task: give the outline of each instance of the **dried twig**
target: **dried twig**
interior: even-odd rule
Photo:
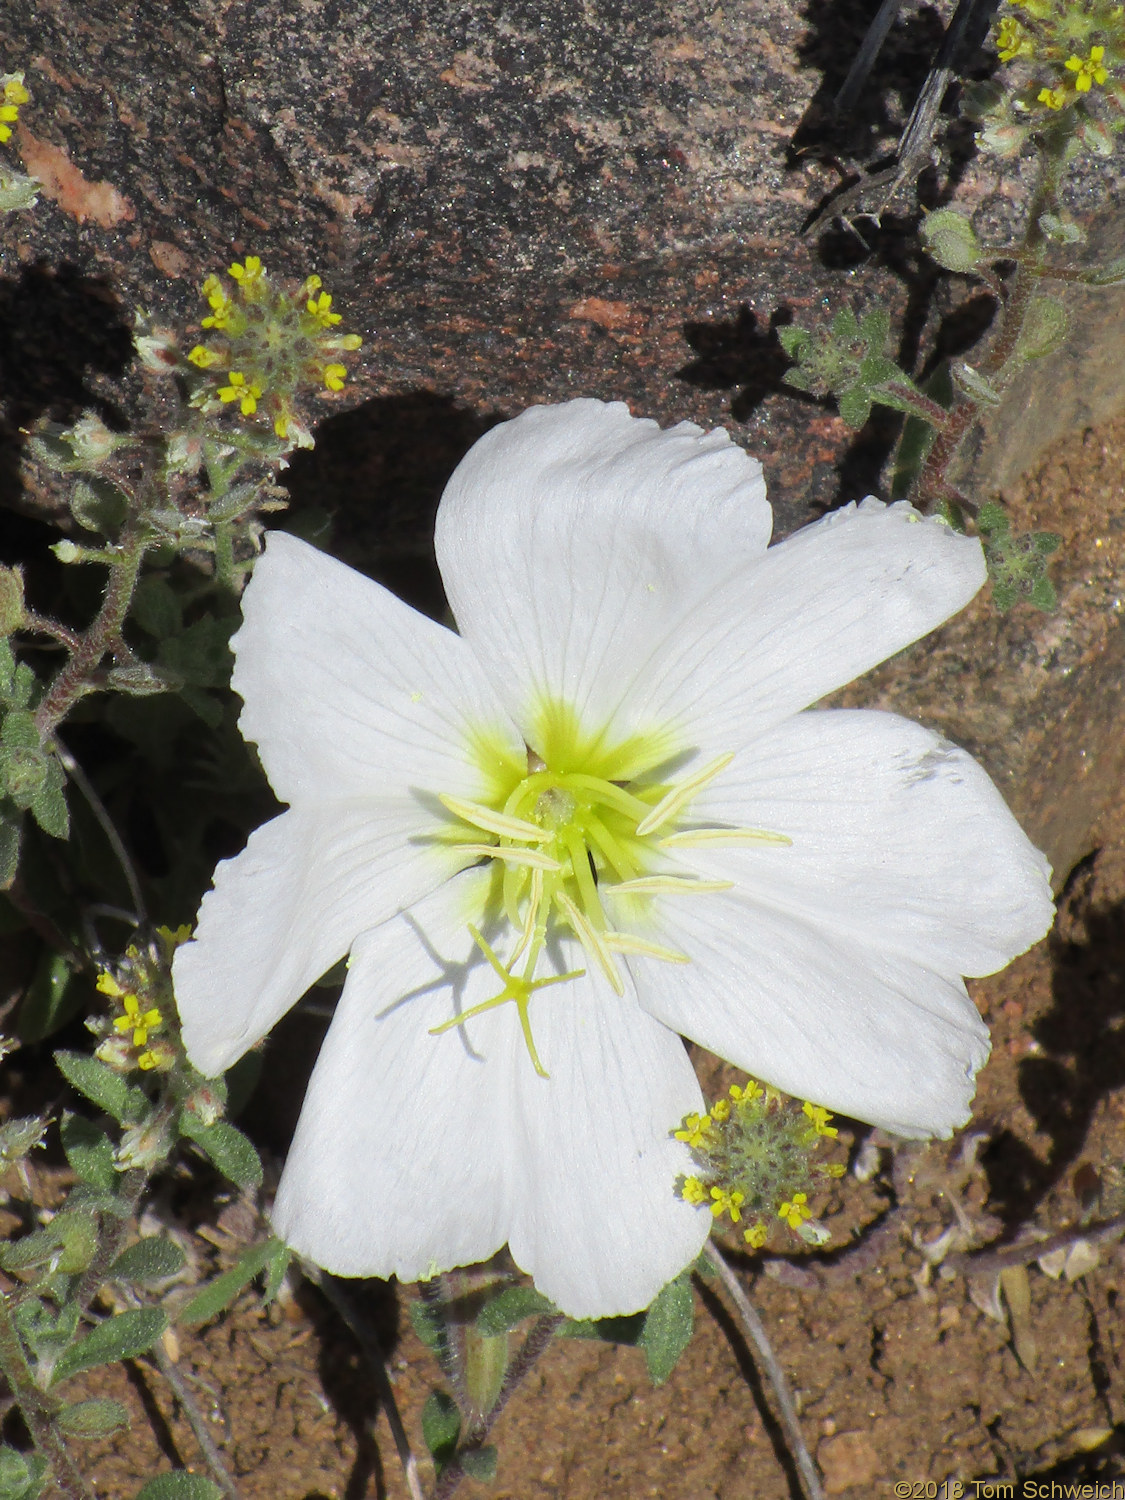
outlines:
[[[784,1372],[771,1346],[763,1325],[736,1276],[713,1240],[708,1237],[703,1252],[717,1273],[738,1314],[744,1330],[751,1341],[775,1395],[783,1427],[795,1465],[810,1500],[824,1500],[824,1494],[817,1471],[801,1430],[792,1393]]]
[[[987,1248],[976,1251],[960,1252],[947,1256],[942,1263],[944,1269],[971,1275],[991,1274],[1013,1267],[1025,1265],[1057,1250],[1068,1249],[1080,1240],[1095,1245],[1109,1242],[1125,1235],[1125,1212],[1102,1222],[1072,1228],[1039,1240],[1032,1240],[998,1250]]]

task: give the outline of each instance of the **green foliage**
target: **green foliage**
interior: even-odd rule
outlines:
[[[6,1445],[0,1447],[0,1500],[35,1500],[40,1495],[47,1471],[47,1460],[39,1455],[25,1455]]]
[[[124,1405],[113,1399],[92,1399],[65,1406],[58,1414],[57,1420],[64,1433],[69,1436],[87,1439],[100,1438],[129,1427],[129,1414]]]
[[[426,1401],[421,1416],[421,1422],[424,1441],[439,1471],[453,1457],[461,1427],[461,1414],[456,1404],[450,1396],[441,1390],[433,1390]]]
[[[694,1327],[694,1299],[689,1270],[685,1271],[663,1288],[646,1313],[639,1343],[644,1353],[649,1375],[654,1385],[662,1385],[667,1381],[691,1339]]]
[[[923,397],[910,378],[885,352],[890,334],[889,316],[883,309],[872,310],[859,321],[850,309],[836,315],[829,330],[819,330],[817,335],[797,325],[779,328],[778,336],[785,353],[797,364],[782,377],[788,385],[819,397],[834,396],[842,419],[854,430],[864,426],[875,403],[908,413],[924,411]]]
[[[25,992],[18,1013],[16,1029],[21,1041],[26,1044],[36,1043],[51,1035],[75,1014],[83,999],[81,986],[73,984],[75,972],[69,956],[44,948],[37,963],[34,977]]]
[[[1040,295],[1031,301],[1016,344],[1016,356],[1021,359],[1032,360],[1044,357],[1060,347],[1065,339],[1068,327],[1068,317],[1065,306],[1055,297]]]
[[[90,474],[76,480],[71,493],[70,508],[75,520],[86,530],[112,540],[117,537],[131,509],[131,500],[125,490],[111,480],[101,475]]]
[[[85,1370],[131,1358],[148,1351],[167,1327],[167,1314],[160,1308],[139,1308],[118,1313],[93,1329],[83,1338],[64,1351],[55,1364],[51,1378],[53,1386]]]
[[[61,1121],[60,1132],[63,1148],[69,1163],[80,1180],[101,1192],[112,1193],[117,1185],[117,1175],[114,1148],[106,1133],[84,1117],[65,1110]]]
[[[419,1340],[432,1351],[439,1351],[443,1346],[445,1336],[440,1318],[427,1302],[416,1298],[407,1305],[412,1326]]]
[[[56,1064],[71,1085],[121,1124],[136,1124],[143,1118],[148,1108],[148,1098],[143,1089],[131,1084],[119,1073],[93,1058],[74,1052],[60,1051],[55,1053]]]
[[[180,1311],[178,1321],[188,1327],[197,1327],[213,1318],[230,1306],[242,1290],[264,1271],[275,1293],[291,1256],[289,1248],[274,1236],[266,1241],[247,1250],[233,1268],[217,1277],[202,1288]]]
[[[1014,533],[1002,505],[991,502],[981,507],[977,520],[977,527],[983,543],[995,607],[1005,613],[1023,598],[1038,609],[1048,612],[1057,608],[1057,596],[1047,571],[1049,558],[1061,544],[1061,536],[1050,532]]]
[[[183,1471],[172,1471],[160,1475],[146,1483],[136,1496],[136,1500],[222,1500],[222,1492],[217,1484],[204,1476]]]
[[[162,1235],[144,1237],[125,1249],[113,1263],[108,1272],[108,1279],[119,1282],[143,1285],[157,1284],[177,1274],[186,1263],[183,1251],[174,1241]]]
[[[491,1483],[496,1476],[498,1465],[498,1453],[496,1447],[491,1444],[478,1448],[467,1448],[458,1455],[459,1462],[467,1477],[483,1483]]]
[[[927,215],[922,222],[920,233],[924,246],[932,257],[945,269],[958,274],[970,274],[977,268],[982,256],[982,249],[974,229],[968,218],[952,209],[938,209]]]
[[[506,1288],[487,1301],[478,1314],[476,1324],[478,1331],[484,1336],[495,1336],[508,1332],[529,1317],[552,1314],[558,1311],[551,1302],[531,1286],[516,1286]],[[421,1307],[426,1304],[413,1304]]]
[[[196,1144],[221,1172],[238,1187],[244,1190],[255,1190],[260,1187],[263,1179],[262,1164],[257,1152],[248,1139],[236,1128],[222,1121],[209,1125],[204,1124],[192,1110],[184,1110],[180,1119],[180,1131],[183,1136]]]

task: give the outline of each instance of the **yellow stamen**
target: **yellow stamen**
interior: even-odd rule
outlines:
[[[529,867],[533,869],[559,871],[563,866],[556,860],[539,850],[532,850],[516,847],[469,843],[455,843],[450,846],[458,853],[470,854],[476,857],[493,858],[509,864]]]
[[[722,880],[705,880],[694,877],[663,875],[637,877],[633,880],[618,882],[609,888],[614,895],[620,893],[642,895],[714,892],[731,889],[735,882]]]
[[[697,794],[704,786],[724,770],[734,759],[733,752],[718,758],[675,785],[636,827],[637,836],[644,837],[671,821]]]
[[[793,841],[790,837],[773,831],[747,828],[702,828],[682,831],[667,836],[659,840],[661,847],[680,848],[732,845],[752,845],[761,844],[781,846],[791,846]]]
[[[509,816],[477,802],[445,794],[438,794],[438,800],[456,817],[497,836],[533,843],[547,842],[554,836],[552,831],[519,818]]]
[[[570,897],[560,890],[554,893],[554,901],[560,907],[585,950],[601,970],[616,994],[623,997],[625,990],[624,983],[601,934],[598,933]]]
[[[606,948],[612,952],[637,954],[647,956],[674,963],[690,963],[692,959],[688,955],[632,934],[619,932],[607,932],[602,935],[602,940]]]

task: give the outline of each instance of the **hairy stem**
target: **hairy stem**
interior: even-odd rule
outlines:
[[[783,1427],[791,1453],[809,1500],[824,1500],[824,1494],[817,1471],[801,1430],[791,1390],[783,1369],[770,1344],[763,1325],[737,1278],[713,1240],[708,1238],[703,1251],[716,1271],[739,1316],[742,1325],[754,1348],[775,1395]]]
[[[1016,350],[1038,282],[1044,277],[1049,244],[1040,227],[1040,219],[1057,208],[1058,193],[1065,165],[1065,137],[1051,138],[1040,147],[1039,176],[1028,209],[1027,225],[1008,296],[1000,305],[1000,327],[996,338],[979,366],[980,373],[1000,386]],[[946,413],[919,476],[916,498],[921,508],[930,510],[949,495],[948,474],[966,436],[981,412],[977,404],[966,396],[960,396]]]
[[[69,1500],[96,1500],[73,1460],[55,1420],[58,1405],[37,1383],[26,1358],[21,1341],[11,1315],[8,1298],[0,1295],[0,1369],[22,1414],[36,1447],[51,1465],[51,1475],[56,1485]]]
[[[470,1428],[459,1447],[460,1452],[477,1449],[482,1446],[511,1397],[522,1383],[550,1343],[557,1329],[564,1320],[562,1314],[547,1314],[536,1320],[517,1354],[509,1365],[492,1409]],[[466,1474],[456,1454],[449,1464],[442,1470],[431,1500],[448,1500]]]
[[[172,1389],[199,1445],[212,1476],[228,1500],[240,1500],[239,1491],[209,1430],[206,1418],[188,1387],[186,1380],[168,1354],[162,1342],[159,1338],[150,1353],[160,1372]],[[135,1307],[142,1305],[138,1298],[129,1298]]]
[[[88,688],[91,676],[107,653],[120,641],[121,633],[136,587],[143,558],[148,547],[147,534],[135,524],[125,531],[118,546],[118,556],[112,565],[101,610],[70,652],[68,660],[56,675],[36,713],[36,724],[41,736],[47,738]]]

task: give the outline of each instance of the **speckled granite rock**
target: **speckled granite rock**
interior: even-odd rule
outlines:
[[[354,383],[337,403],[326,397],[317,451],[293,464],[293,490],[334,510],[345,551],[423,600],[432,600],[428,528],[444,476],[484,426],[533,402],[584,394],[620,398],[663,421],[725,422],[765,466],[781,534],[876,485],[888,429],[853,438],[832,413],[779,388],[780,359],[770,319],[816,317],[821,304],[881,302],[905,320],[905,357],[943,312],[931,268],[905,260],[893,217],[870,256],[849,232],[800,239],[800,225],[840,178],[830,155],[870,161],[895,140],[903,96],[912,100],[949,4],[906,12],[847,138],[824,136],[822,104],[838,84],[873,8],[866,0],[760,0],[723,6],[691,0],[624,6],[616,0],[426,0],[407,8],[396,0],[169,0],[7,0],[1,67],[26,69],[32,93],[17,139],[26,164],[47,184],[41,206],[0,226],[0,384],[8,443],[0,453],[0,490],[17,490],[18,429],[45,413],[72,414],[125,365],[125,309],[141,306],[184,328],[199,318],[198,281],[236,255],[259,253],[281,275],[319,270],[366,345]],[[1045,401],[1058,431],[1119,404],[1111,364],[1125,298],[1097,302],[1080,331],[1106,358],[1044,366],[1012,398],[1041,437]],[[1018,218],[1022,186],[964,162],[957,193],[995,236]],[[984,446],[974,482],[982,491],[1015,481],[1010,411]],[[986,744],[969,726],[998,709],[965,672],[964,738]],[[1043,713],[1036,689],[1019,676],[1015,722]],[[1070,189],[1076,213],[1089,215],[1094,183],[1078,174]],[[1025,774],[984,753],[1013,786]],[[1091,401],[1083,384],[1097,364],[1099,397]],[[1110,708],[1102,692],[1078,716]]]

